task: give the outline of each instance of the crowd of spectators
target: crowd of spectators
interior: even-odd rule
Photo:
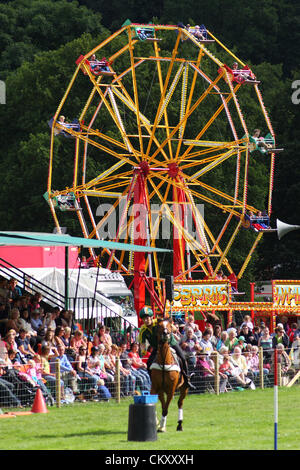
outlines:
[[[296,370],[300,369],[299,351],[300,339],[300,329],[296,323],[289,325],[287,317],[279,317],[274,333],[270,334],[269,328],[262,322],[258,325],[254,325],[249,315],[245,315],[241,324],[231,323],[228,328],[222,328],[221,324],[217,323],[213,326],[207,322],[204,331],[200,331],[194,319],[193,315],[189,315],[186,321],[174,324],[174,335],[181,347],[184,351],[188,362],[189,371],[192,377],[192,382],[198,392],[212,389],[215,379],[215,370],[216,360],[218,361],[220,381],[220,391],[223,392],[234,389],[240,390],[247,388],[255,389],[259,379],[260,368],[259,363],[259,347],[263,352],[263,360],[262,371],[267,382],[274,372],[274,349],[278,350],[277,356],[283,378],[289,379],[295,375]]]
[[[151,389],[151,383],[147,367],[147,360],[151,351],[151,347],[143,357],[138,342],[129,342],[127,337],[120,336],[117,341],[110,333],[110,329],[102,324],[98,325],[93,335],[88,336],[74,320],[72,311],[62,309],[45,307],[40,293],[30,295],[20,290],[15,280],[0,279],[0,406],[24,406],[33,401],[37,388],[41,389],[48,403],[53,404],[56,399],[57,390],[60,390],[62,401],[67,401],[71,394],[75,400],[108,400],[117,393],[117,361],[119,365],[121,396],[131,396]],[[238,327],[234,322],[227,328],[222,328],[221,323],[217,323],[213,326],[207,322],[204,331],[200,330],[191,313],[187,318],[173,321],[173,335],[185,354],[192,380],[197,392],[212,389],[215,378],[215,356],[218,361],[221,393],[232,389],[254,388],[260,371],[258,351],[262,347],[263,355],[263,372],[267,378],[274,370],[274,349],[278,348],[278,360],[283,375],[290,379],[300,367],[299,349],[300,339],[300,329],[296,323],[290,325],[285,317],[281,317],[273,335],[262,321],[259,326],[254,326],[250,316],[246,315]],[[60,383],[57,387],[56,368],[58,361],[60,366]]]
[[[87,337],[74,320],[73,311],[57,308],[50,308],[43,301],[41,293],[29,294],[23,291],[18,287],[15,279],[8,280],[0,278],[0,406],[15,406],[22,407],[31,404],[39,387],[42,391],[44,396],[49,404],[53,404],[56,399],[56,389],[60,390],[63,403],[71,394],[75,400],[85,401],[86,397],[96,400],[107,400],[111,399],[111,394],[105,383],[105,379],[109,380],[112,376],[105,372],[106,363],[100,367],[101,363],[100,351]],[[56,384],[57,378],[56,373],[57,361],[60,365],[60,386]],[[109,357],[112,352],[106,350],[102,357]]]

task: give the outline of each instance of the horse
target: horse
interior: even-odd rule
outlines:
[[[151,375],[151,394],[157,394],[161,403],[162,411],[162,415],[160,423],[159,422],[158,432],[165,432],[167,419],[168,409],[177,389],[180,393],[178,401],[178,416],[177,431],[183,431],[182,425],[183,419],[183,402],[188,392],[188,387],[185,383],[180,371],[180,367],[173,355],[169,343],[172,331],[172,326],[169,319],[162,319],[158,321],[157,328],[157,341],[158,339],[157,355],[153,363],[150,367]]]

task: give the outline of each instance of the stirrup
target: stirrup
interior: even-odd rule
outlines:
[[[184,376],[184,381],[187,386],[192,390],[195,390],[196,388],[190,381],[190,377],[188,376]]]

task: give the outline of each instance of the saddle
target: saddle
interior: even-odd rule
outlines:
[[[172,348],[170,348],[172,355],[172,356],[174,360],[173,364],[166,365],[162,365],[157,363],[157,354],[155,357],[153,362],[150,367],[150,370],[154,370],[152,369],[159,370],[163,370],[168,372],[171,371],[176,371],[181,372],[181,367],[180,360],[177,355],[175,350]]]

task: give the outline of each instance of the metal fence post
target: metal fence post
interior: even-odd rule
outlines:
[[[215,351],[213,351],[212,354],[212,358],[213,358],[215,374],[214,379],[214,386],[215,392],[218,396],[220,392],[220,381],[219,370],[219,366],[218,353]]]
[[[58,357],[55,362],[56,381],[56,405],[58,408],[61,407],[61,380],[60,365],[60,361]]]
[[[120,397],[121,393],[120,386],[120,359],[118,356],[116,359],[116,372],[115,376],[116,380],[116,399],[117,403],[120,403]]]
[[[259,369],[260,387],[262,389],[264,389],[264,383],[263,360],[263,349],[261,346],[259,349]]]

